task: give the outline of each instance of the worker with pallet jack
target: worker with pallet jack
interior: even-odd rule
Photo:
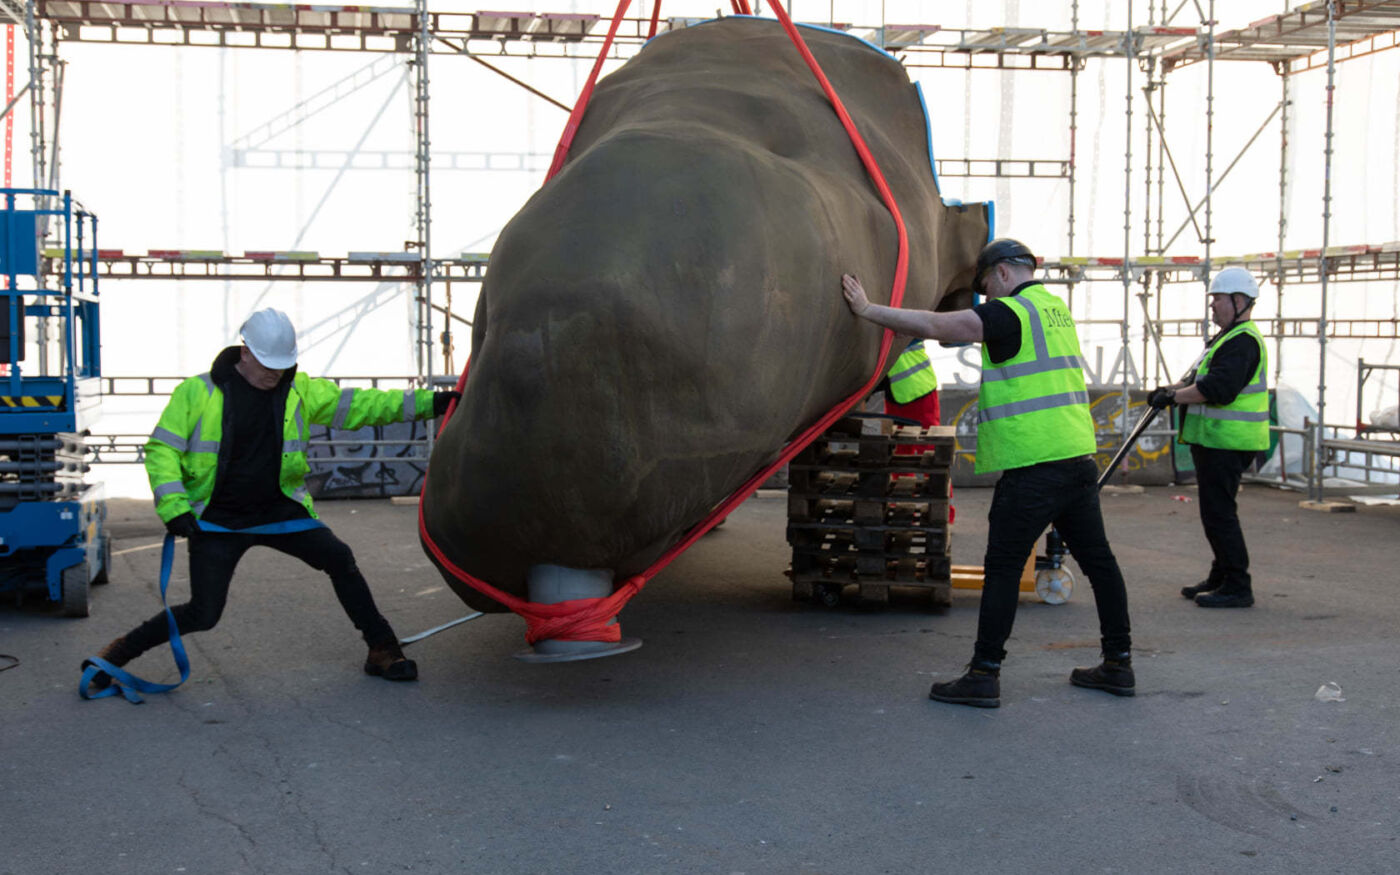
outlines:
[[[1154,389],[1147,401],[1156,410],[1177,404],[1180,412],[1179,442],[1188,445],[1197,477],[1200,518],[1214,557],[1206,580],[1182,588],[1181,595],[1206,608],[1242,608],[1254,605],[1248,552],[1238,517],[1236,495],[1244,472],[1258,452],[1270,448],[1267,354],[1262,336],[1249,315],[1260,292],[1255,277],[1245,268],[1227,267],[1215,275],[1209,289],[1211,315],[1220,331],[1207,342],[1205,351],[1182,382]]]
[[[271,307],[251,314],[240,329],[244,344],[223,349],[208,372],[186,379],[175,389],[145,448],[145,463],[154,494],[155,510],[169,532],[162,561],[162,599],[169,574],[175,536],[189,539],[190,602],[164,610],[106,646],[85,663],[81,693],[88,698],[111,694],[117,687],[131,701],[140,701],[137,691],[163,692],[177,685],[151,684],[121,669],[144,652],[169,640],[184,680],[189,668],[179,634],[212,629],[221,616],[236,565],[249,548],[263,545],[299,559],[329,576],[338,601],[369,647],[364,672],[391,680],[415,680],[417,665],[405,657],[394,632],[377,607],[350,548],[317,518],[304,479],[309,470],[305,452],[311,423],[346,429],[439,417],[459,393],[452,391],[353,389],[297,372],[297,334],[288,316]]]
[[[979,254],[973,288],[991,299],[972,309],[942,313],[871,304],[857,277],[843,275],[843,293],[854,314],[901,334],[950,342],[982,343],[982,375],[979,400],[976,473],[1000,471],[988,516],[989,530],[977,639],[966,673],[954,681],[933,684],[929,696],[936,701],[989,708],[999,706],[999,674],[1018,605],[1021,571],[1041,534],[1053,523],[1094,588],[1104,660],[1097,666],[1072,670],[1071,683],[1125,697],[1135,693],[1126,587],[1105,533],[1099,501],[1095,435],[1075,325],[1066,305],[1032,277],[1037,259],[1023,243],[1005,237],[989,242]]]

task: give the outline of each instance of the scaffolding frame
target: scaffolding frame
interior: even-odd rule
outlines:
[[[1400,247],[1397,243],[1332,247],[1332,173],[1335,133],[1336,64],[1400,46],[1400,4],[1390,0],[1315,0],[1240,28],[1215,33],[1215,2],[1211,0],[1208,14],[1209,38],[1196,44],[1183,44],[1163,51],[1159,60],[1164,74],[1198,62],[1207,64],[1207,112],[1205,276],[1211,271],[1211,198],[1214,190],[1277,114],[1280,118],[1279,211],[1276,251],[1227,260],[1243,266],[1273,282],[1278,290],[1279,318],[1264,321],[1276,343],[1275,385],[1282,370],[1283,341],[1291,337],[1315,337],[1318,347],[1317,423],[1305,423],[1311,455],[1306,487],[1312,502],[1322,501],[1328,453],[1340,450],[1340,439],[1327,437],[1326,404],[1327,343],[1332,338],[1397,338],[1400,320],[1328,320],[1330,283],[1341,280],[1400,280],[1400,271],[1386,268]],[[1316,249],[1288,252],[1284,250],[1287,227],[1288,108],[1291,103],[1291,77],[1321,68],[1326,72],[1321,246]],[[1279,103],[1218,180],[1213,177],[1212,115],[1214,98],[1213,73],[1217,61],[1248,61],[1269,63],[1281,81]],[[1317,317],[1283,318],[1284,287],[1289,283],[1316,283],[1320,288]],[[1196,211],[1187,198],[1190,215]]]
[[[939,167],[943,175],[1068,179],[1068,253],[1044,263],[1048,281],[1066,284],[1071,305],[1077,283],[1115,280],[1123,285],[1122,347],[1129,355],[1132,300],[1136,296],[1143,314],[1143,373],[1155,346],[1153,373],[1166,374],[1161,338],[1209,334],[1204,307],[1201,320],[1165,319],[1161,309],[1168,284],[1208,282],[1215,263],[1243,264],[1277,285],[1280,317],[1266,321],[1278,346],[1274,375],[1281,373],[1283,339],[1317,337],[1320,361],[1311,492],[1320,499],[1325,446],[1326,346],[1329,337],[1396,339],[1398,320],[1327,320],[1330,282],[1400,279],[1400,244],[1331,246],[1331,172],[1336,64],[1400,46],[1400,4],[1392,0],[1316,0],[1237,29],[1217,31],[1214,0],[1196,4],[1200,27],[1173,26],[1166,1],[1147,0],[1148,24],[1133,26],[1134,0],[1129,0],[1124,31],[1080,30],[1079,1],[1073,0],[1071,31],[1010,27],[976,29],[882,22],[873,27],[830,21],[823,24],[885,47],[911,69],[1064,71],[1070,74],[1069,155],[1066,160],[959,159]],[[432,301],[432,279],[465,281],[481,283],[486,269],[483,256],[436,260],[431,255],[431,169],[429,57],[435,54],[466,56],[556,105],[563,105],[484,61],[484,57],[594,58],[609,20],[595,15],[568,13],[436,13],[420,0],[411,7],[329,7],[234,3],[100,2],[96,0],[26,0],[23,19],[30,46],[31,151],[36,180],[59,173],[58,129],[63,65],[57,50],[61,42],[270,48],[315,51],[389,52],[406,55],[413,72],[415,239],[405,253],[382,253],[382,259],[301,257],[291,273],[250,252],[241,257],[152,250],[144,256],[118,255],[100,260],[106,275],[181,278],[333,280],[401,278],[414,284],[414,346],[420,381],[432,382],[433,312],[466,322]],[[1125,62],[1124,240],[1122,258],[1076,257],[1078,76],[1090,59]],[[1277,251],[1222,259],[1213,253],[1213,192],[1277,116],[1281,125]],[[1327,115],[1324,152],[1323,239],[1320,248],[1285,252],[1290,77],[1322,68],[1326,71]],[[1214,163],[1214,64],[1225,61],[1268,62],[1281,79],[1280,101],[1224,172],[1216,177]],[[1169,73],[1196,64],[1206,64],[1205,195],[1193,205],[1167,140],[1165,92]],[[1142,86],[1144,153],[1142,250],[1134,253],[1132,212],[1135,68],[1147,76]],[[1322,303],[1317,317],[1283,317],[1282,305],[1286,284],[1320,283]],[[609,57],[619,61],[632,57],[646,40],[651,21],[641,17],[624,19]],[[1163,223],[1168,168],[1187,208],[1187,221],[1167,239]],[[1164,254],[1189,224],[1203,253],[1199,258]],[[680,17],[663,20],[662,30],[676,30],[704,20]],[[17,0],[0,0],[0,12],[18,21]],[[52,156],[46,156],[45,116],[52,111]],[[1126,436],[1128,375],[1124,369],[1122,429]],[[48,55],[42,26],[49,24]]]

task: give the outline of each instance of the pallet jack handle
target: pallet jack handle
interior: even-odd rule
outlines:
[[[1100,491],[1143,433],[1148,428],[1159,412],[1159,410],[1148,405],[1145,411],[1112,459],[1100,475],[1097,482],[1097,487]]]
[[[1046,556],[1035,556],[1034,565],[1036,572],[1036,593],[1049,604],[1061,604],[1068,599],[1073,586],[1073,577],[1061,567],[1067,551],[1063,538],[1053,524],[1045,537]],[[1149,405],[1112,459],[1099,476],[1095,490],[1101,490],[1137,441],[1155,419],[1159,411]]]

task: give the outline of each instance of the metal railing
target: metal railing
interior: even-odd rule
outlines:
[[[1313,478],[1313,465],[1315,454],[1313,449],[1314,429],[1306,426],[1299,428],[1291,428],[1280,426],[1270,426],[1271,434],[1278,435],[1279,439],[1274,455],[1270,461],[1277,460],[1279,468],[1277,475],[1252,472],[1246,472],[1241,479],[1250,482],[1260,483],[1294,491],[1306,491]],[[1302,442],[1301,458],[1295,462],[1300,468],[1295,472],[1290,469],[1290,462],[1287,451],[1286,436],[1298,436]]]
[[[149,438],[148,434],[92,434],[87,437],[87,448],[93,464],[143,464],[145,460],[145,445]],[[426,448],[427,439],[386,440],[314,439],[309,440],[309,449],[331,448],[330,454],[321,456],[309,455],[308,462],[313,465],[351,458],[364,462],[361,456],[341,456],[334,451],[338,447],[352,447],[359,448],[379,446]],[[377,457],[377,461],[410,463],[417,462],[428,463],[428,455],[424,453],[405,456]]]
[[[1400,431],[1324,425],[1322,429],[1321,448],[1322,470],[1324,475],[1331,471],[1334,478],[1352,482],[1340,485],[1323,485],[1323,492],[1334,494],[1387,494],[1400,492]],[[1376,431],[1389,431],[1397,439],[1387,440],[1375,437]],[[1359,473],[1359,481],[1348,474]],[[1347,433],[1354,434],[1352,438],[1342,437]]]

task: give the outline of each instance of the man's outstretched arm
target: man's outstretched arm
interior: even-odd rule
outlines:
[[[947,313],[890,307],[870,302],[859,280],[848,273],[842,277],[843,295],[854,314],[903,335],[949,342],[980,342],[983,338],[982,321],[971,309]]]

